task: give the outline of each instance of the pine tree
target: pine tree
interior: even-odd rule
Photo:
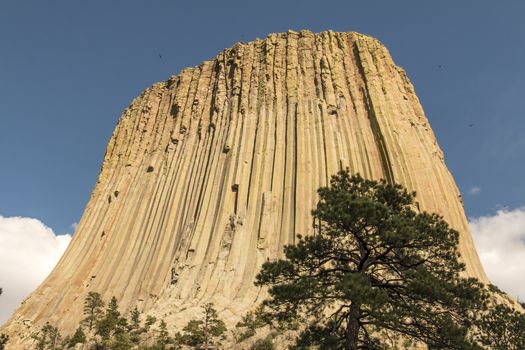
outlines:
[[[56,350],[60,349],[61,335],[57,328],[53,326],[48,322],[41,328],[42,329],[31,336],[36,342],[36,346],[35,346],[37,350]]]
[[[169,337],[169,335],[166,322],[162,319],[159,326],[159,335],[157,341],[157,349],[160,350],[164,350],[166,349],[168,344],[172,343],[173,340]]]
[[[207,303],[204,307],[204,329],[203,327],[205,339],[204,344],[204,349],[207,350],[213,338],[217,337],[223,334],[226,330],[224,322],[218,318],[217,312],[214,308],[212,303]]]
[[[68,347],[72,348],[73,347],[77,344],[79,343],[84,344],[86,341],[86,336],[82,328],[79,326],[76,330],[72,337],[71,337],[67,343]]]
[[[346,169],[331,178],[330,186],[318,189],[320,199],[313,214],[317,227],[314,235],[299,239],[297,245],[287,245],[284,250],[285,258],[264,264],[256,280],[257,286],[269,286],[270,298],[264,304],[269,315],[283,324],[305,322],[307,326],[296,344],[297,350],[314,346],[332,349],[382,349],[387,347],[387,341],[393,337],[423,343],[433,349],[477,349],[468,336],[470,322],[469,313],[484,308],[486,297],[478,280],[462,278],[460,274],[464,271],[464,265],[458,261],[459,254],[457,249],[459,234],[437,215],[413,210],[415,193],[410,193],[400,186],[381,181],[366,180],[357,175],[352,177]]]
[[[117,326],[121,324],[122,322],[118,308],[118,301],[114,295],[110,301],[105,311],[104,317],[99,320],[96,325],[96,334],[100,335],[104,339],[109,339],[111,334]]]
[[[261,306],[257,307],[254,311],[250,311],[246,313],[236,325],[236,327],[242,330],[237,336],[237,341],[239,342],[256,335],[257,329],[265,326],[269,320],[265,319],[264,309],[261,304]]]
[[[525,314],[502,304],[496,304],[487,312],[481,313],[475,323],[476,327],[475,339],[484,346],[492,350],[521,350],[525,349]]]
[[[154,316],[148,315],[147,314],[144,326],[142,329],[142,332],[145,333],[149,332],[152,325],[153,326],[156,322],[157,320]]]
[[[179,337],[184,344],[208,350],[212,344],[216,343],[216,338],[222,335],[226,331],[226,327],[223,321],[218,318],[217,312],[214,308],[212,303],[208,303],[203,307],[204,315],[203,319],[197,320],[191,320],[182,330],[186,333]]]
[[[141,313],[139,311],[137,307],[135,307],[130,313],[130,317],[129,326],[128,328],[131,339],[134,343],[138,343],[140,340],[140,334],[144,331],[141,327],[140,320]]]
[[[130,313],[130,330],[138,330],[140,326],[140,315],[141,315],[137,307],[135,307]]]
[[[86,316],[83,322],[87,325],[89,331],[91,331],[96,323],[100,318],[103,312],[104,303],[102,299],[100,294],[95,292],[89,292],[86,297],[84,303],[84,315]]]

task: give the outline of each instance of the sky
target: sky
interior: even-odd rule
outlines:
[[[97,178],[106,145],[123,109],[148,86],[176,74],[185,67],[197,65],[238,41],[249,41],[268,34],[293,29],[356,31],[374,36],[386,45],[397,64],[406,69],[444,152],[447,164],[461,190],[478,248],[485,266],[507,290],[525,299],[525,284],[517,285],[516,279],[524,279],[520,271],[500,282],[497,273],[510,263],[503,259],[511,246],[516,261],[524,262],[525,248],[525,136],[525,46],[522,41],[525,36],[525,1],[451,0],[430,1],[412,0],[354,0],[177,1],[93,0],[89,1],[51,0],[0,1],[0,260],[16,270],[12,249],[18,249],[17,258],[35,255],[20,248],[42,243],[51,267],[65,247],[69,238],[81,216]],[[0,270],[0,285],[10,281],[8,272]],[[9,294],[7,286],[3,286],[5,294],[0,299],[0,308]]]

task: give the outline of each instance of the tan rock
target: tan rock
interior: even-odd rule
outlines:
[[[100,292],[106,300],[115,294],[125,312],[137,305],[144,312],[163,317],[172,327],[179,326],[200,311],[199,305],[212,300],[227,323],[232,324],[265,295],[252,284],[262,262],[281,256],[283,245],[293,243],[297,234],[308,235],[313,231],[310,212],[317,202],[316,189],[326,184],[330,176],[344,166],[367,177],[398,182],[416,191],[419,209],[441,214],[461,234],[460,249],[467,275],[487,281],[472,241],[459,193],[413,88],[404,71],[395,65],[385,47],[376,39],[356,33],[289,31],[224,50],[215,58],[147,89],[124,112],[109,142],[98,181],[68,249],[52,273],[16,312],[2,330],[12,336],[11,350],[26,344],[30,329],[48,321],[71,333],[81,319],[84,296],[90,291]]]

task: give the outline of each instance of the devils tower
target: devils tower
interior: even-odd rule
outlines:
[[[400,183],[417,193],[418,209],[441,214],[460,234],[460,251],[468,275],[487,282],[470,234],[458,189],[445,164],[443,155],[412,86],[403,69],[395,65],[386,48],[374,38],[356,33],[290,31],[247,43],[239,43],[214,58],[147,89],[126,108],[109,142],[97,182],[69,247],[52,273],[21,305],[2,330],[11,336],[11,349],[23,348],[31,331],[48,321],[67,333],[72,332],[82,317],[82,301],[89,291],[100,292],[105,300],[116,295],[124,312],[136,306],[143,312],[163,317],[172,328],[189,319],[200,305],[212,301],[227,323],[232,324],[264,297],[264,292],[252,282],[262,263],[280,256],[284,245],[293,243],[297,234],[308,235],[314,231],[310,213],[317,201],[316,189],[327,184],[330,175],[345,167],[366,177]]]

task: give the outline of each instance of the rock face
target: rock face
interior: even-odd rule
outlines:
[[[441,214],[461,234],[460,251],[469,275],[487,281],[473,244],[458,191],[412,86],[403,70],[395,65],[385,47],[373,38],[355,33],[289,31],[225,50],[213,59],[149,88],[125,110],[109,142],[98,181],[68,250],[52,273],[16,312],[4,328],[16,342],[22,342],[29,329],[49,321],[69,333],[81,319],[83,297],[90,291],[100,292],[106,300],[115,294],[125,312],[136,305],[144,312],[163,317],[173,326],[189,318],[199,305],[212,300],[225,320],[231,324],[265,294],[252,284],[262,262],[281,256],[282,246],[293,243],[297,234],[308,235],[314,230],[310,212],[316,204],[316,188],[327,184],[329,177],[343,167],[373,179],[386,178],[416,191],[419,209]]]

